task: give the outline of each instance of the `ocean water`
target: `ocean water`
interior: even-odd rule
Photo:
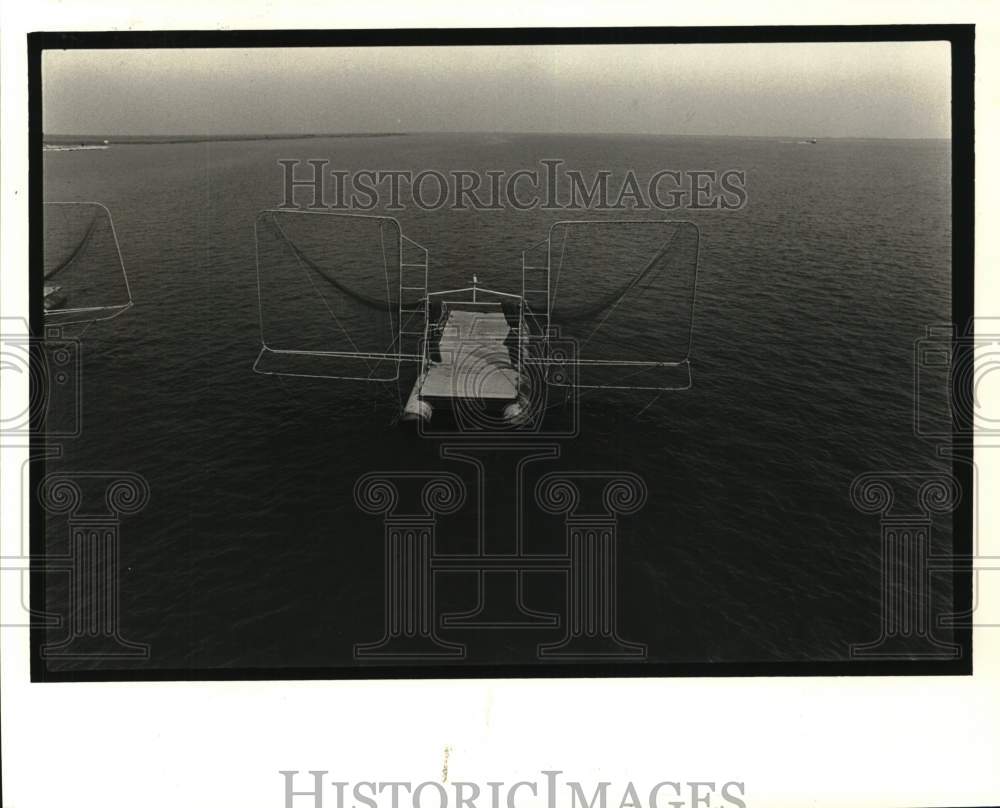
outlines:
[[[850,484],[862,472],[947,471],[931,444],[914,435],[914,345],[928,326],[950,321],[950,145],[943,141],[829,140],[810,146],[769,139],[454,134],[290,140],[114,145],[106,150],[51,152],[44,155],[45,201],[100,201],[112,213],[136,306],[119,318],[89,327],[83,336],[82,433],[47,470],[138,472],[152,493],[147,507],[121,521],[121,635],[151,647],[149,661],[51,661],[59,667],[254,668],[351,666],[353,644],[381,638],[384,612],[382,522],[354,506],[354,481],[372,470],[448,469],[475,488],[471,465],[440,458],[441,439],[416,439],[397,428],[398,391],[384,386],[262,376],[251,371],[260,343],[254,237],[256,213],[282,201],[280,158],[326,158],[336,168],[515,170],[555,157],[586,174],[601,169],[647,177],[660,168],[746,171],[747,205],[737,211],[693,210],[637,215],[691,221],[701,230],[700,257],[691,354],[693,386],[687,391],[588,394],[579,400],[579,437],[557,440],[561,457],[528,466],[529,486],[548,470],[628,471],[643,477],[650,495],[641,511],[621,518],[617,624],[622,637],[645,644],[656,663],[847,660],[851,644],[874,640],[880,634],[880,532],[878,518],[851,507]],[[539,211],[422,211],[410,206],[394,214],[406,235],[429,249],[432,288],[466,285],[474,273],[484,286],[517,291],[522,249],[544,238],[553,221],[596,214]],[[439,551],[475,552],[478,505],[489,511],[487,543],[508,547],[515,489],[502,451],[485,459],[489,503],[476,503],[438,522]],[[468,644],[467,662],[497,665],[535,663],[535,644],[560,639],[558,628],[525,630],[450,629],[442,635]],[[525,575],[525,602],[538,611],[561,612],[566,587],[558,572]],[[530,552],[559,552],[565,541],[561,519],[528,513],[525,545]],[[475,607],[476,576],[448,572],[438,610],[461,611]],[[663,327],[658,306],[639,307],[618,339],[635,342]],[[46,604],[57,613],[67,602],[66,576],[51,575]],[[53,516],[48,523],[49,551],[66,552],[66,520]],[[947,548],[952,530],[946,517],[934,522],[935,541]],[[935,584],[942,603],[951,595],[945,578]]]

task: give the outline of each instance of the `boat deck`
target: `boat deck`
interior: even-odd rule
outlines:
[[[478,304],[475,310],[447,309],[439,347],[441,360],[430,364],[420,386],[420,397],[434,399],[482,399],[498,401],[514,401],[517,397],[518,378],[516,369],[512,366],[506,342],[511,337],[511,330],[500,304],[493,306]]]

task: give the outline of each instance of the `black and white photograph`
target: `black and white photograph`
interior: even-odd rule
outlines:
[[[617,697],[664,722],[683,689],[723,685],[737,696],[701,702],[720,733],[740,692],[774,693],[775,728],[811,709],[778,702],[802,693],[880,704],[873,688],[899,681],[897,695],[970,682],[993,662],[980,643],[996,561],[979,508],[995,479],[978,464],[997,441],[993,376],[1000,325],[975,291],[989,225],[975,214],[990,183],[978,177],[977,27],[935,24],[667,27],[402,27],[387,20],[365,28],[133,26],[110,30],[37,26],[19,35],[22,174],[9,175],[3,203],[21,214],[17,251],[5,225],[3,334],[4,410],[4,643],[16,633],[19,687],[85,711],[89,692],[141,723],[132,755],[162,749],[192,699],[289,698],[303,721],[306,694],[376,705],[412,731],[435,706],[491,737],[494,721],[532,748],[544,738],[493,704],[526,693],[541,722],[566,736],[569,692],[608,717]],[[540,754],[505,768],[478,768],[493,746],[457,733],[418,747],[434,771],[377,766],[368,726],[348,767],[300,739],[251,774],[263,806],[324,806],[403,806],[748,806],[773,785],[737,769],[609,764],[606,770]],[[253,725],[274,744],[294,736],[294,717],[213,719],[206,700],[200,709],[229,733]],[[215,744],[232,775],[249,736]],[[806,735],[842,746],[843,729],[816,721]],[[189,763],[208,737],[171,746]],[[918,726],[880,718],[869,719],[915,739]],[[171,791],[176,804],[204,804],[179,785]],[[768,701],[747,698],[765,726]]]
[[[41,52],[41,290],[47,366],[67,379],[50,399],[43,445],[61,450],[31,468],[44,524],[44,555],[64,557],[69,572],[45,569],[36,607],[72,618],[38,631],[38,679],[130,672],[194,677],[265,670],[295,676],[462,675],[802,671],[829,664],[842,674],[878,670],[961,672],[971,658],[956,617],[971,585],[957,559],[965,466],[952,439],[948,393],[952,314],[970,288],[969,266],[953,264],[952,51],[944,41],[892,41],[224,48],[44,48]]]

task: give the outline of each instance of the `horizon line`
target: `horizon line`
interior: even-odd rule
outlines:
[[[692,133],[642,132],[576,132],[552,131],[463,130],[414,130],[392,131],[374,131],[314,132],[285,132],[165,133],[128,134],[120,133],[42,133],[42,140],[71,138],[86,139],[158,139],[179,142],[237,139],[299,139],[333,137],[374,137],[428,135],[487,135],[588,137],[592,136],[631,137],[720,138],[769,139],[783,138],[829,140],[953,140],[951,135],[896,136],[876,135],[828,135],[789,133],[773,134]]]

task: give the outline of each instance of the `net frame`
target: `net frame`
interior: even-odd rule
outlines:
[[[50,201],[43,203],[43,222],[46,210],[63,207],[95,208],[95,217],[103,215],[106,219],[112,236],[118,268],[120,269],[127,300],[122,303],[48,309],[43,309],[43,321],[46,326],[58,326],[84,324],[114,319],[134,306],[132,292],[123,260],[118,236],[110,210],[102,203],[94,201]],[[74,261],[78,252],[86,246],[93,228],[93,224],[68,262]],[[45,246],[43,237],[42,250],[42,262],[44,265]]]
[[[305,210],[278,208],[269,208],[259,212],[254,222],[255,260],[257,279],[259,325],[261,346],[252,368],[254,372],[264,375],[290,376],[304,378],[396,383],[400,377],[400,365],[405,362],[419,362],[422,355],[401,351],[404,329],[413,318],[412,299],[405,300],[404,291],[414,289],[406,284],[404,267],[422,269],[422,294],[416,302],[419,306],[425,306],[428,277],[429,254],[426,248],[403,234],[401,225],[395,217],[321,210]],[[260,225],[262,217],[275,214],[325,217],[330,220],[365,220],[391,225],[396,231],[396,244],[395,281],[386,277],[387,291],[394,287],[397,295],[395,306],[391,305],[391,297],[387,296],[387,309],[389,313],[392,338],[387,351],[325,351],[279,348],[268,344],[265,326],[264,303],[264,284],[260,253]],[[273,359],[303,359],[327,368],[327,372],[302,372],[287,368],[279,369],[269,368],[264,365]],[[370,362],[377,366],[388,361],[392,367],[392,375],[373,375]],[[423,256],[419,262],[405,261],[407,248]],[[384,242],[379,241],[383,257],[383,271],[389,272]],[[359,372],[359,362],[370,369],[366,375]]]
[[[568,230],[575,227],[623,227],[641,225],[654,226],[659,224],[674,231],[671,240],[683,230],[688,230],[694,237],[690,299],[687,306],[687,323],[685,344],[683,354],[677,358],[644,360],[626,359],[588,359],[585,354],[586,343],[606,320],[606,315],[577,350],[574,362],[579,372],[572,386],[583,389],[650,390],[669,391],[690,389],[692,383],[690,353],[693,340],[694,321],[701,238],[700,229],[694,222],[651,219],[614,220],[610,219],[557,220],[550,227],[546,239],[534,244],[522,253],[522,294],[527,300],[527,270],[546,270],[545,306],[544,316],[539,317],[544,325],[542,340],[545,345],[556,333],[565,340],[565,335],[560,333],[558,308],[553,309],[553,288],[552,284],[553,258],[557,232],[561,228]],[[545,267],[528,265],[528,253],[545,249]],[[588,382],[580,378],[589,372],[592,377],[599,377],[611,377],[611,382]],[[532,360],[546,365],[555,364],[543,349],[540,356]],[[633,286],[627,284],[624,292],[610,308],[612,312]],[[557,386],[558,382],[549,381]]]

